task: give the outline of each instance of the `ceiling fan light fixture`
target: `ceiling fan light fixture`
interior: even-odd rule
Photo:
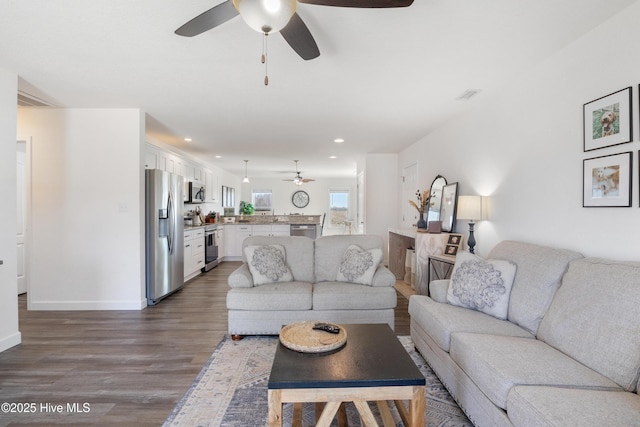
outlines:
[[[246,24],[253,29],[258,32],[267,34],[271,32],[278,32],[287,25],[296,10],[297,0],[233,0],[233,4]]]

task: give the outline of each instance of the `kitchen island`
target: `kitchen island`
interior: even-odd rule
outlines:
[[[246,237],[253,236],[275,236],[306,235],[318,237],[320,235],[321,215],[239,215],[231,217],[222,217],[222,224],[225,230],[224,249],[224,260],[242,260],[242,243]]]

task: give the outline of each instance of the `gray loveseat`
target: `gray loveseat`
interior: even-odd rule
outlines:
[[[640,426],[640,399],[638,395],[640,366],[640,263],[586,258],[575,252],[504,240],[492,250],[488,258],[508,260],[517,266],[510,295],[507,318],[502,320],[479,311],[450,304],[450,281],[433,281],[430,285],[431,297],[419,295],[410,297],[411,335],[415,345],[474,424],[480,426]]]
[[[229,276],[228,283],[231,288],[227,293],[228,331],[234,339],[245,335],[277,335],[283,325],[299,321],[314,320],[338,323],[387,323],[394,329],[394,309],[396,305],[395,277],[382,263],[383,240],[380,236],[368,235],[340,235],[321,237],[315,240],[300,236],[254,236],[246,238],[243,243],[243,264]],[[248,264],[253,261],[247,258],[247,251],[266,246],[283,248],[285,263],[292,275],[279,282],[256,285]],[[378,252],[380,261],[368,269],[373,276],[368,284],[361,284],[345,281],[340,272],[345,254],[352,244],[365,251]]]

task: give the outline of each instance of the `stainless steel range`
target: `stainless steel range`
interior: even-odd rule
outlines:
[[[218,250],[219,234],[218,236],[217,224],[205,224],[205,265],[202,269],[203,273],[204,272],[208,271],[215,267],[219,264]]]

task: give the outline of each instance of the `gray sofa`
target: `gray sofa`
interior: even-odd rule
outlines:
[[[411,336],[415,345],[474,424],[480,426],[640,426],[640,399],[638,395],[640,368],[640,263],[587,258],[575,252],[504,240],[492,250],[487,258],[509,260],[517,266],[510,295],[507,318],[502,320],[479,311],[449,304],[450,281],[433,281],[430,285],[431,297],[419,295],[410,297]]]
[[[338,323],[387,323],[394,329],[394,309],[396,305],[395,277],[381,262],[369,271],[375,271],[369,285],[338,281],[339,270],[344,256],[350,245],[356,245],[364,251],[379,250],[382,254],[383,240],[380,236],[368,235],[338,235],[321,237],[315,240],[300,236],[254,236],[246,238],[243,243],[243,264],[229,276],[228,283],[231,288],[227,294],[228,332],[235,339],[245,335],[277,335],[283,325],[299,321],[314,320]],[[284,248],[286,265],[291,271],[291,281],[255,285],[253,276],[248,265],[247,248],[278,245]]]

